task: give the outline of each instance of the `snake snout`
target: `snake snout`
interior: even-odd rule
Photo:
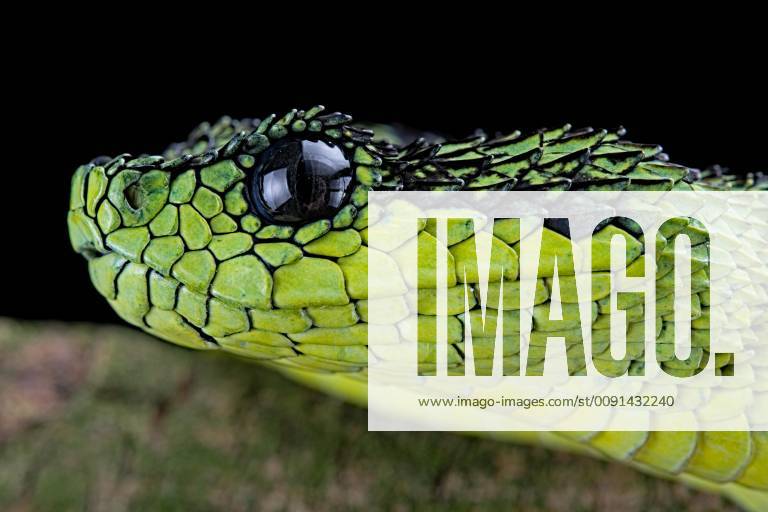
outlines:
[[[106,190],[108,180],[103,168],[90,165],[85,165],[78,168],[72,179],[70,201],[70,206],[67,219],[71,244],[76,252],[81,254],[89,260],[109,252],[105,247],[102,234],[97,224],[97,212],[96,203]]]

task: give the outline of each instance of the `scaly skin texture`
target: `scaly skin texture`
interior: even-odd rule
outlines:
[[[716,170],[703,173],[668,162],[660,147],[622,141],[623,131],[570,130],[570,126],[523,135],[517,132],[490,140],[483,136],[441,144],[428,144],[421,140],[399,146],[373,140],[371,132],[350,126],[351,117],[341,114],[321,115],[321,107],[257,121],[223,119],[212,126],[203,123],[186,142],[172,145],[163,156],[101,158],[79,168],[73,178],[69,223],[72,246],[87,258],[93,284],[124,320],[162,339],[193,349],[226,351],[276,368],[294,378],[361,404],[366,400],[367,334],[367,260],[367,227],[377,220],[367,217],[368,190],[664,190],[735,189],[766,190],[768,183],[761,175],[727,175]],[[768,436],[761,432],[587,432],[539,434],[511,433],[500,437],[580,450],[623,461],[729,495],[749,507],[759,508],[768,502]],[[326,141],[342,149],[354,168],[354,181],[342,207],[329,217],[288,224],[273,223],[257,208],[250,191],[252,175],[265,151],[277,142],[292,139]],[[696,223],[682,223],[657,238],[657,288],[669,291],[671,253],[663,251],[678,232],[688,234],[694,246],[692,313],[694,329],[708,314],[707,242]],[[454,304],[449,298],[449,370],[463,373],[463,296]],[[689,376],[708,363],[709,353],[696,343],[696,335],[707,336],[709,331],[695,331],[692,358],[684,365],[669,360],[674,352],[656,354],[669,373]],[[596,235],[597,241],[623,234],[630,249],[629,266],[643,264],[643,245],[630,225],[607,224]],[[515,226],[500,224],[494,230],[500,264],[516,263],[519,234]],[[449,231],[448,241],[454,269],[467,260],[473,235],[471,226],[457,224]],[[551,330],[547,324],[550,283],[546,278],[539,283],[534,317],[534,335]],[[593,338],[608,333],[608,289],[593,295]],[[671,295],[657,297],[657,338],[672,340]],[[397,294],[377,303],[397,319],[407,316],[409,305]],[[425,289],[419,296],[419,312],[429,327],[435,301]],[[493,352],[475,339],[476,369],[489,367]],[[605,371],[642,371],[641,361],[632,360],[619,365],[606,359]],[[543,248],[552,250],[566,238],[554,227],[545,230]],[[437,243],[433,225],[425,224],[418,238],[425,250]],[[630,324],[628,352],[636,359],[643,355],[641,338],[634,340]],[[627,304],[629,322],[643,322],[643,304]],[[419,335],[425,354],[435,342],[428,326]],[[491,282],[516,283],[517,275],[491,275]],[[730,372],[731,360],[716,360],[717,372]],[[518,314],[505,300],[504,317]],[[563,318],[567,322],[571,314],[564,296]],[[429,372],[431,360],[427,357],[419,367]]]

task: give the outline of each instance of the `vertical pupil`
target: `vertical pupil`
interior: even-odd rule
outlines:
[[[339,147],[323,141],[301,140],[283,140],[274,144],[262,154],[259,164],[255,170],[252,193],[258,211],[277,222],[300,222],[331,216],[341,207],[352,182],[352,170],[348,159]]]

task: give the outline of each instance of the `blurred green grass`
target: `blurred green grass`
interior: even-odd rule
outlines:
[[[136,330],[120,327],[18,322],[0,318],[0,511],[134,510],[235,511],[256,510],[404,510],[639,511],[730,511],[738,509],[719,497],[698,492],[681,485],[644,475],[621,465],[553,451],[443,433],[368,433],[366,411],[300,386],[260,366],[219,355],[195,353],[154,340]]]

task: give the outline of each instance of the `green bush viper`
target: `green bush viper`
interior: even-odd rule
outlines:
[[[124,320],[164,340],[194,349],[224,351],[261,362],[303,382],[363,405],[366,401],[368,288],[367,277],[367,227],[374,222],[366,207],[368,190],[418,190],[625,190],[768,189],[768,181],[760,174],[732,175],[717,169],[701,172],[668,162],[660,146],[625,142],[623,130],[573,130],[568,126],[525,134],[515,132],[494,138],[479,135],[460,141],[432,144],[420,139],[406,144],[375,139],[372,131],[353,125],[349,116],[316,108],[258,120],[225,119],[198,127],[185,142],[171,145],[162,156],[99,158],[77,169],[73,177],[68,224],[72,246],[87,258],[92,283]],[[618,460],[730,496],[749,508],[768,510],[768,435],[763,432],[555,432],[551,433],[492,433],[493,437],[544,444]],[[453,371],[463,366],[460,313],[451,312],[449,362]],[[693,283],[692,318],[708,314],[707,273]],[[593,332],[605,329],[604,296],[594,296]],[[663,296],[657,301],[659,338],[671,328]],[[448,233],[453,258],[462,258],[456,247],[473,234],[460,229]],[[595,236],[604,238],[620,232],[634,241],[630,227],[608,224]],[[657,262],[657,280],[670,279],[663,249]],[[499,228],[494,236],[514,252],[515,236]],[[537,290],[537,307],[546,307],[549,291],[546,279]],[[395,316],[409,308],[400,297],[392,297],[388,304]],[[547,228],[544,246],[557,244],[564,235]],[[418,237],[426,243],[434,242],[434,227],[426,224]],[[475,349],[476,365],[482,367],[493,354]],[[694,249],[693,266],[709,257],[706,249]],[[698,227],[693,223],[677,227],[695,240]],[[689,375],[696,367],[669,367],[681,375]],[[719,373],[727,370],[730,360],[716,360]],[[633,362],[620,370],[635,371],[639,366]],[[631,309],[642,320],[642,304]],[[428,296],[418,311],[429,312]],[[701,364],[706,364],[708,354],[699,349]]]

